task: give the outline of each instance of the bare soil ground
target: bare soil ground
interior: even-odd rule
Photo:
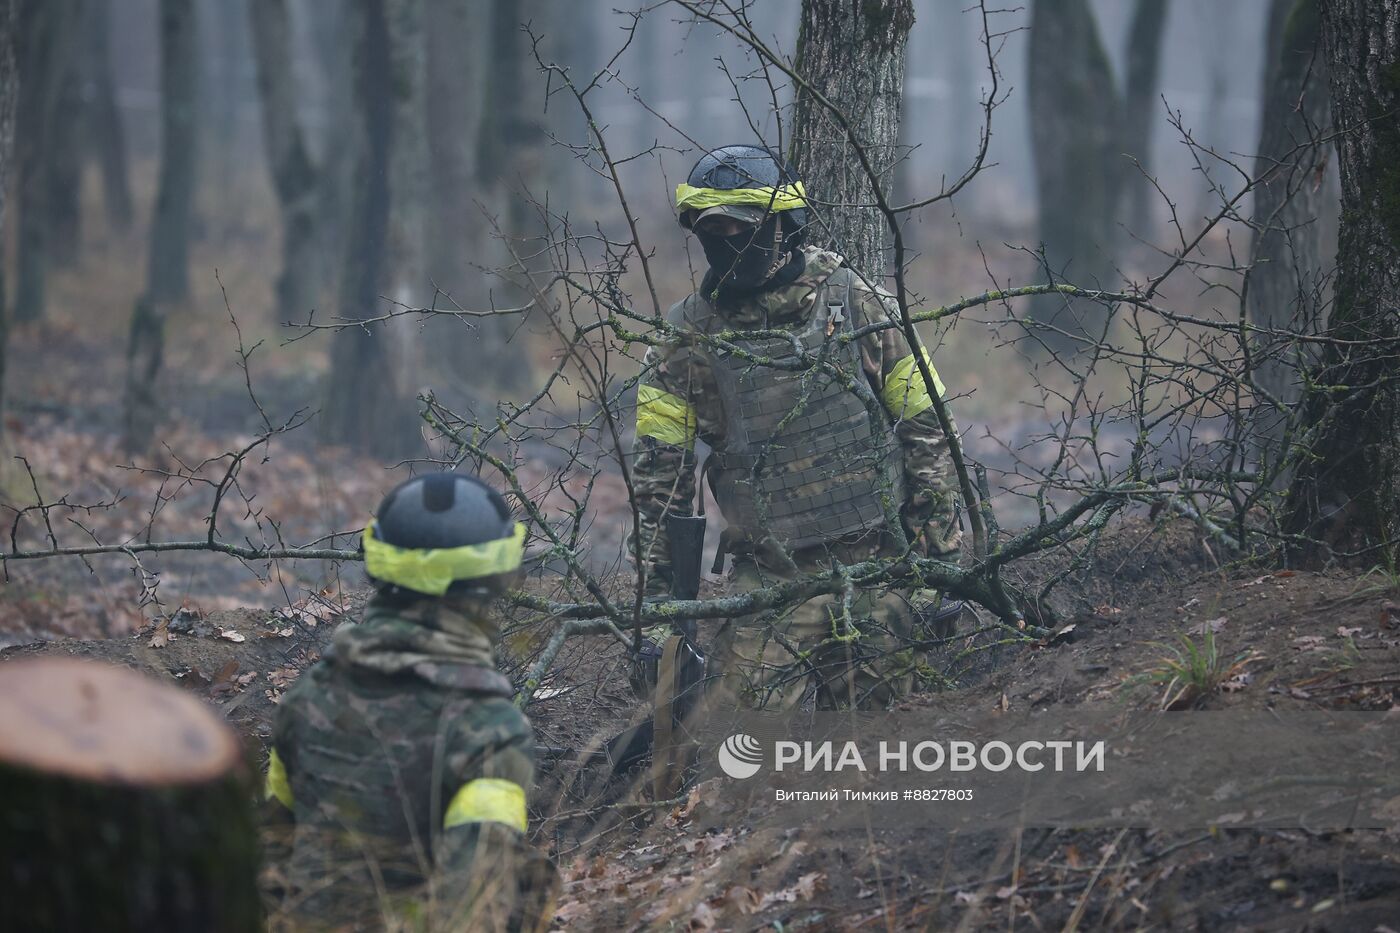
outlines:
[[[569,891],[560,915],[571,929],[928,929],[1387,930],[1400,924],[1400,857],[1394,834],[1373,831],[1319,834],[1302,830],[1254,831],[1204,826],[1197,832],[1029,830],[954,834],[912,825],[903,830],[699,832],[699,811],[730,806],[729,789],[715,782],[695,788],[682,804],[654,811],[626,810],[631,822],[612,823],[604,836],[559,849]],[[1394,580],[1381,576],[1220,568],[1190,527],[1133,521],[1119,528],[1103,548],[1096,571],[1076,581],[1062,634],[1044,645],[1000,651],[994,662],[967,663],[965,643],[947,653],[957,687],[913,698],[910,704],[952,710],[1024,710],[1074,706],[1157,709],[1170,697],[1146,675],[1161,669],[1175,639],[1184,635],[1200,645],[1210,631],[1221,660],[1219,686],[1193,704],[1209,709],[1394,709],[1400,685],[1400,608]],[[746,803],[758,823],[765,803]]]
[[[547,768],[533,804],[538,845],[553,851],[566,881],[557,927],[582,930],[1085,929],[1382,931],[1400,927],[1400,851],[1395,834],[1376,831],[1340,833],[1203,827],[1197,832],[1026,830],[952,834],[914,826],[896,830],[700,830],[704,809],[734,807],[733,793],[713,782],[694,787],[683,801],[657,806],[639,792],[624,796],[596,822],[580,822],[579,806]],[[1190,526],[1129,521],[1110,535],[1094,571],[1073,581],[1063,605],[1063,634],[1038,646],[978,652],[977,639],[960,641],[941,658],[954,683],[949,689],[912,698],[909,704],[946,709],[1160,708],[1167,696],[1149,679],[1180,635],[1201,643],[1210,631],[1221,659],[1219,685],[1194,702],[1211,709],[1394,709],[1400,689],[1400,590],[1386,575],[1220,568]],[[252,743],[265,744],[277,695],[317,654],[350,602],[311,600],[295,610],[184,612],[132,636],[102,641],[61,640],[7,649],[0,660],[58,651],[122,664],[176,680],[211,701]],[[583,639],[560,674],[529,709],[543,743],[577,748],[611,732],[635,710],[617,648],[600,639]]]

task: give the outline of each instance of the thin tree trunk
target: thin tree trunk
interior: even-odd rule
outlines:
[[[17,283],[14,309],[16,322],[36,321],[43,315],[46,298],[47,150],[46,143],[53,54],[60,23],[55,21],[62,5],[38,0],[19,0],[16,52],[21,84],[25,90],[19,97],[16,114],[18,227],[17,234]]]
[[[517,256],[531,269],[529,259],[541,250],[536,238],[544,232],[534,202],[544,203],[547,136],[541,122],[543,107],[543,81],[531,50],[531,40],[524,27],[529,22],[537,35],[547,27],[546,6],[539,0],[493,0],[491,15],[492,46],[486,84],[487,101],[478,133],[480,144],[478,174],[487,207],[501,229],[485,251],[493,266],[502,272],[491,296],[498,306],[518,306],[530,300],[524,271],[518,269]],[[484,360],[489,381],[497,397],[515,395],[532,384],[527,357],[520,342],[511,340],[521,323],[518,317],[480,320],[473,358]]]
[[[1088,0],[1034,0],[1030,30],[1028,76],[1032,151],[1038,195],[1040,240],[1052,278],[1087,288],[1110,288],[1115,284],[1113,243],[1115,239],[1114,220],[1121,169],[1117,133],[1119,110],[1112,72]],[[1104,310],[1093,302],[1046,295],[1034,298],[1029,312],[1035,321],[1050,328],[1034,331],[1053,352],[1072,352],[1081,346],[1073,337],[1095,332],[1102,323]]]
[[[120,231],[129,230],[133,219],[133,208],[129,180],[123,120],[117,104],[110,49],[110,11],[113,0],[89,0],[84,39],[85,49],[84,56],[87,70],[88,138],[100,167],[105,210],[109,224]]]
[[[491,29],[485,28],[488,10],[472,0],[448,0],[430,5],[428,37],[428,133],[430,173],[434,195],[430,215],[429,273],[455,298],[466,303],[481,297],[467,288],[479,275],[465,267],[464,257],[480,256],[485,223],[478,201],[482,193],[479,185],[478,152],[483,146],[479,136],[485,115],[487,63],[492,51]]]
[[[985,57],[979,46],[982,28],[980,10],[958,0],[942,0],[941,9],[944,22],[948,23],[948,54],[942,70],[951,94],[947,116],[942,121],[949,135],[945,156],[947,177],[958,178],[970,167],[977,153],[984,125],[979,96],[980,82],[987,77]],[[973,199],[980,197],[979,185],[973,185],[970,194]]]
[[[210,186],[213,196],[207,213],[194,212],[191,218],[190,234],[194,243],[211,239],[222,245],[240,228],[243,215],[241,204],[247,197],[244,184],[247,176],[239,169],[252,154],[241,120],[242,102],[254,95],[254,89],[244,80],[248,72],[244,65],[252,60],[248,31],[250,15],[245,8],[249,0],[196,0],[195,15],[199,23],[197,67],[200,71],[200,84],[197,99],[201,133],[208,142],[204,149],[204,171],[213,182]]]
[[[157,390],[158,379],[163,366],[164,334],[164,313],[144,294],[135,302],[129,327],[124,410],[123,448],[129,454],[142,454],[152,447],[156,429],[161,419],[161,406]]]
[[[1207,80],[1205,111],[1194,133],[1198,145],[1212,149],[1224,156],[1228,156],[1230,133],[1227,113],[1230,90],[1229,57],[1237,41],[1240,4],[1220,3],[1215,0],[1196,0],[1196,17],[1203,34],[1202,44]],[[1195,213],[1200,216],[1210,216],[1221,208],[1223,196],[1214,186],[1224,183],[1228,177],[1228,170],[1207,156],[1203,160],[1206,183],[1199,188]]]
[[[1307,400],[1305,413],[1318,432],[1290,490],[1291,529],[1319,535],[1346,548],[1376,546],[1366,558],[1394,566],[1400,539],[1400,389],[1394,359],[1400,328],[1400,122],[1400,5],[1396,0],[1322,0],[1322,21],[1334,120],[1337,127],[1342,198],[1335,299],[1328,333],[1339,340],[1366,341],[1360,344],[1328,344],[1314,378],[1317,389]]]
[[[18,0],[0,0],[0,229],[4,229],[4,218],[9,177],[14,159],[14,142],[17,106],[20,89],[20,79],[16,51],[18,28]],[[4,263],[0,263],[0,438],[3,437],[6,362],[7,358],[8,310],[5,306],[6,287],[4,272]]]
[[[425,270],[428,154],[426,121],[427,51],[423,18],[423,0],[386,0],[385,9],[390,43],[392,146],[389,165],[391,187],[387,245],[388,292],[390,297],[407,306],[423,306],[431,296]]]
[[[355,148],[355,170],[345,260],[343,264],[338,317],[363,320],[379,315],[380,284],[387,279],[386,263],[391,203],[391,152],[395,144],[390,39],[385,0],[368,0],[351,5],[354,47],[355,132],[347,143]],[[404,454],[415,422],[411,408],[404,403],[386,328],[383,323],[341,330],[335,334],[323,424],[323,439],[392,457]]]
[[[1260,141],[1254,171],[1264,181],[1254,190],[1254,232],[1247,298],[1250,320],[1262,327],[1313,335],[1325,327],[1326,282],[1320,216],[1337,208],[1329,203],[1330,187],[1324,183],[1332,148],[1323,138],[1330,132],[1330,101],[1318,0],[1275,0],[1270,11]],[[1314,363],[1308,343],[1267,337],[1257,343],[1254,379],[1267,394],[1259,399],[1259,429],[1268,439],[1278,440],[1291,407],[1302,397],[1302,372]],[[1270,396],[1284,407],[1275,410],[1268,400]]]
[[[282,224],[282,264],[276,286],[277,318],[284,322],[306,318],[315,304],[321,280],[316,210],[318,205],[317,172],[311,161],[296,105],[297,85],[292,68],[292,37],[286,0],[252,0],[249,7],[252,44],[257,65],[258,87],[262,108],[264,141],[274,188],[278,197]]]
[[[1139,168],[1130,163],[1121,167],[1125,178],[1126,219],[1130,230],[1144,237],[1149,235],[1154,191],[1147,179],[1152,169],[1153,128],[1164,112],[1158,99],[1162,47],[1168,0],[1137,0],[1130,26],[1126,59],[1122,137],[1123,152],[1137,160]]]
[[[162,139],[160,177],[151,232],[150,252],[148,258],[148,297],[157,306],[184,300],[189,293],[188,252],[191,212],[195,191],[197,162],[198,44],[194,0],[160,0],[160,18]]]
[[[355,17],[348,8],[347,0],[302,0],[297,9],[309,19],[307,29],[313,50],[312,56],[325,84],[321,124],[315,135],[316,147],[312,162],[319,166],[317,215],[319,219],[318,243],[323,280],[328,283],[340,281],[342,264],[346,256],[353,181],[356,169],[356,147],[346,142],[355,136],[357,123],[354,89]]]
[[[859,273],[877,280],[886,272],[885,245],[889,232],[868,173],[862,167],[856,148],[862,148],[883,194],[891,191],[893,168],[898,156],[898,132],[907,40],[915,18],[911,0],[872,0],[858,4],[845,0],[803,0],[795,68],[807,86],[798,88],[790,155],[817,207],[818,218],[809,240],[835,247]],[[818,94],[838,110],[846,124],[818,99]]]
[[[428,137],[431,186],[434,195],[429,208],[428,273],[433,282],[450,295],[451,301],[471,309],[483,306],[491,294],[476,263],[485,264],[490,230],[480,202],[489,199],[480,182],[479,154],[488,98],[487,76],[494,45],[490,26],[491,6],[467,0],[433,3],[428,8]],[[434,371],[441,371],[455,398],[458,389],[480,390],[490,383],[499,347],[494,339],[501,333],[496,321],[482,320],[470,327],[454,319],[428,321],[426,328]]]
[[[160,30],[162,107],[162,137],[160,178],[152,227],[146,290],[134,307],[129,334],[125,413],[124,448],[130,454],[150,449],[162,413],[156,385],[162,368],[165,318],[170,305],[188,297],[188,226],[195,181],[195,126],[197,34],[193,0],[160,0]]]
[[[49,66],[53,70],[49,115],[46,119],[46,195],[47,261],[55,267],[69,267],[77,261],[81,240],[81,196],[82,161],[86,109],[83,98],[83,79],[80,55],[86,15],[87,0],[50,0],[59,23]]]

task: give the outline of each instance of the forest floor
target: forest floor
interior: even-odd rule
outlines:
[[[599,822],[579,821],[579,802],[558,789],[566,783],[546,769],[532,805],[537,844],[553,852],[565,881],[557,928],[596,930],[1112,929],[1378,931],[1400,928],[1400,838],[1382,831],[1249,830],[1207,825],[1195,831],[1025,829],[953,833],[925,827],[855,830],[743,828],[764,822],[764,801],[735,829],[702,828],[701,814],[731,805],[731,792],[715,780],[695,786],[682,802],[657,808],[639,791],[626,796]],[[1212,634],[1221,659],[1218,685],[1197,704],[1204,709],[1391,710],[1400,695],[1400,583],[1386,575],[1220,567],[1189,525],[1130,520],[1106,540],[1095,569],[1078,579],[1065,611],[1072,630],[1046,644],[971,653],[977,664],[961,662],[977,639],[960,639],[940,657],[952,685],[911,699],[905,709],[1008,711],[1160,708],[1162,687],[1150,683],[1174,639]],[[177,611],[134,635],[106,640],[57,640],[6,649],[0,659],[61,653],[120,663],[175,681],[213,703],[261,755],[279,694],[314,659],[356,600],[322,596],[275,610]],[[528,710],[544,743],[577,748],[608,734],[637,709],[620,671],[620,650],[600,639],[593,642],[588,661],[567,666]]]
[[[537,843],[555,855],[565,881],[558,926],[586,930],[933,929],[1400,930],[1400,839],[1377,832],[1325,833],[1204,827],[1197,832],[1025,830],[953,834],[923,827],[871,831],[706,829],[700,815],[731,803],[723,786],[702,783],[674,806],[656,806],[633,792],[596,820],[579,818],[565,766],[546,767],[532,806]],[[196,246],[191,299],[170,318],[162,392],[170,402],[159,449],[134,459],[119,449],[127,324],[145,266],[136,238],[90,226],[79,264],[52,275],[48,317],[11,331],[0,497],[7,518],[40,500],[57,504],[51,529],[32,511],[11,534],[11,546],[44,548],[53,532],[64,543],[201,538],[212,488],[236,451],[266,427],[250,386],[273,423],[319,407],[328,341],[292,341],[270,312],[275,213],[264,191]],[[1224,567],[1189,525],[1127,520],[1102,544],[1094,568],[1063,583],[1064,636],[1045,644],[993,649],[983,637],[961,638],[934,658],[947,683],[910,701],[918,709],[1025,711],[1155,709],[1163,694],[1150,680],[1182,634],[1200,645],[1209,631],[1223,660],[1219,688],[1200,699],[1205,709],[1392,709],[1400,681],[1400,585],[1388,575],[1281,571],[1247,565]],[[220,556],[194,553],[147,558],[136,568],[127,556],[8,563],[0,597],[0,662],[58,652],[126,665],[178,684],[210,702],[248,741],[252,757],[262,760],[277,700],[366,596],[362,574],[318,561],[247,564]],[[405,473],[348,451],[316,446],[314,422],[247,460],[218,530],[227,541],[310,540],[339,529],[344,547],[378,500]],[[1027,359],[986,324],[971,319],[951,333],[927,333],[975,458],[1008,470],[1010,454],[1055,423]],[[572,641],[528,709],[542,745],[580,749],[614,732],[638,712],[620,647],[604,638]],[[937,303],[988,285],[981,245],[941,227],[930,232],[914,285]],[[601,476],[588,543],[603,568],[619,562],[626,501],[610,474]],[[520,659],[539,649],[536,629],[506,647]],[[554,469],[544,460],[525,469],[527,494]],[[553,366],[553,345],[540,340],[531,352],[541,373]],[[684,294],[683,266],[673,263],[663,293]],[[991,257],[999,277],[1016,282],[1020,262],[1003,268]],[[1210,296],[1193,305],[1187,295],[1181,309],[1211,314]],[[239,344],[260,349],[240,369]],[[1017,527],[1008,495],[1002,526]],[[1030,565],[1025,575],[1043,580],[1050,568]],[[763,823],[765,804],[757,803],[750,823]]]

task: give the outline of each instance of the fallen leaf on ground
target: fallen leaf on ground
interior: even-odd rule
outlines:
[[[235,630],[227,629],[220,629],[219,636],[224,639],[236,643],[242,643],[246,641],[245,636]]]
[[[705,931],[717,929],[718,915],[716,911],[706,903],[702,901],[695,906],[689,922],[688,929],[694,931]]]
[[[741,913],[746,915],[756,913],[761,909],[762,899],[760,895],[752,889],[741,885],[735,885],[729,889],[724,899]]]
[[[1321,636],[1299,636],[1293,640],[1292,645],[1296,650],[1305,651],[1312,651],[1321,649],[1324,644],[1324,638]]]
[[[1246,688],[1253,681],[1253,675],[1248,672],[1240,672],[1222,682],[1221,689],[1226,692],[1237,692]]]
[[[168,629],[168,622],[163,620],[157,626],[149,642],[149,647],[158,649],[166,647],[170,637]]]
[[[1202,622],[1187,630],[1189,634],[1197,635],[1212,634],[1220,632],[1227,622],[1227,618],[1222,616]]]
[[[760,909],[779,903],[794,903],[800,900],[810,900],[825,881],[825,874],[821,872],[812,872],[801,876],[793,886],[776,892],[771,892],[764,895]]]

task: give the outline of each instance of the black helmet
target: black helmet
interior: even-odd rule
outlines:
[[[740,218],[759,223],[768,212],[778,212],[783,219],[785,235],[793,246],[797,245],[796,238],[809,222],[808,204],[802,180],[789,163],[767,148],[753,145],[730,145],[713,150],[702,156],[692,169],[685,184],[678,186],[676,200],[681,225],[689,230],[701,216],[711,211],[733,213],[732,208],[738,208],[754,216]]]
[[[432,595],[441,595],[454,583],[511,573],[520,566],[525,530],[512,519],[507,503],[499,493],[475,477],[449,472],[416,477],[403,483],[386,496],[364,534],[366,570],[377,581]]]

